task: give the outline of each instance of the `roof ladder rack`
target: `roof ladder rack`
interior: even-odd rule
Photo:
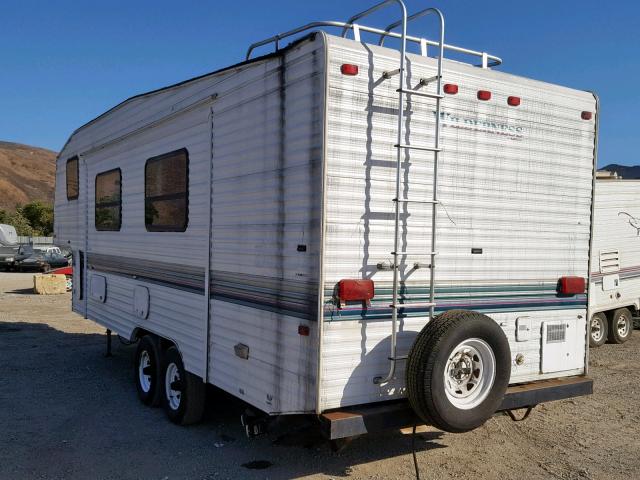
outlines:
[[[366,32],[379,36],[379,46],[384,46],[385,39],[389,37],[402,40],[403,45],[410,42],[419,46],[421,55],[427,56],[428,47],[434,47],[441,51],[445,50],[481,59],[477,66],[484,68],[490,68],[502,64],[502,58],[483,52],[448,44],[444,44],[440,41],[436,41],[410,35],[396,32],[392,30],[403,23],[404,16],[398,22],[392,23],[386,30],[361,24],[355,22],[380,9],[394,3],[401,3],[397,0],[388,0],[375,5],[366,11],[352,17],[347,22],[337,21],[315,21],[251,44],[247,51],[245,59],[250,60],[253,53],[257,48],[272,44],[275,46],[275,50],[279,51],[281,41],[299,34],[315,30],[337,28],[342,30],[342,37],[349,30],[353,30],[355,41],[361,41],[360,36],[361,32]],[[434,12],[435,9],[425,9],[406,18],[406,23]],[[402,2],[402,10],[406,12],[406,8]]]

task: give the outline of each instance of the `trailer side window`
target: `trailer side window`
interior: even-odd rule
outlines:
[[[74,200],[78,198],[79,194],[79,161],[77,155],[67,160],[66,165],[66,191],[68,200]]]
[[[188,152],[185,148],[148,159],[145,166],[145,226],[148,231],[161,232],[182,232],[186,230],[188,222]]]
[[[95,180],[95,228],[99,231],[119,231],[121,227],[121,170],[118,168],[98,174]]]

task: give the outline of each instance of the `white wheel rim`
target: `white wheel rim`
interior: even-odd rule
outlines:
[[[616,328],[617,327],[618,334],[620,337],[624,337],[628,334],[629,330],[629,322],[626,315],[624,314],[623,314],[618,317]]]
[[[591,335],[594,342],[598,342],[602,339],[604,332],[603,326],[600,317],[594,317],[591,322]]]
[[[178,366],[174,363],[170,363],[167,367],[165,377],[165,387],[166,397],[168,401],[169,406],[174,410],[178,410],[180,405],[181,397],[181,391],[172,389],[170,385],[174,382],[180,381],[180,376]]]
[[[150,356],[145,349],[140,356],[139,361],[138,371],[139,377],[139,383],[142,390],[146,393],[150,392],[151,386],[151,376],[144,373],[145,369],[151,366]]]
[[[496,373],[496,363],[494,354],[490,346],[483,340],[476,338],[470,338],[461,343],[452,350],[447,361],[444,372],[445,392],[449,401],[457,408],[464,410],[475,408],[485,400],[494,384]]]

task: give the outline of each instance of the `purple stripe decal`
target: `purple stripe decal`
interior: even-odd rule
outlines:
[[[603,277],[609,275],[613,275],[618,274],[627,278],[629,277],[636,276],[640,275],[640,266],[632,266],[628,267],[622,268],[617,271],[608,273],[596,272],[591,272],[591,277],[595,280]]]

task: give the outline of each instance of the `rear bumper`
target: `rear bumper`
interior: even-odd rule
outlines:
[[[412,410],[407,400],[402,400],[382,403],[350,407],[323,413],[319,416],[323,433],[329,439],[338,439],[390,429],[398,429],[422,423]],[[579,376],[533,382],[508,387],[499,411],[530,407],[545,402],[592,394],[593,390],[593,382],[589,377]]]
[[[541,403],[575,397],[593,394],[593,379],[583,376],[576,377],[572,377],[540,381],[511,386],[508,388],[499,410],[509,410],[533,406]]]

